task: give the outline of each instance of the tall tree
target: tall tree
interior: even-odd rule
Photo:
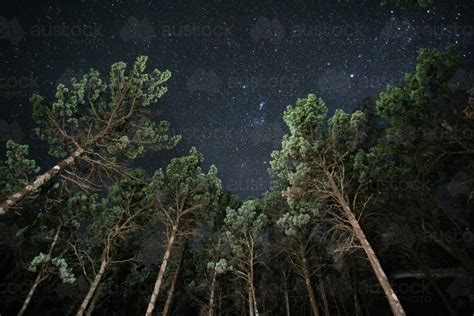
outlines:
[[[21,229],[17,234],[27,238],[34,238],[36,235],[41,236],[46,231],[48,243],[46,247],[47,251],[41,251],[38,255],[34,257],[28,267],[29,271],[36,273],[36,277],[24,301],[21,309],[18,314],[19,316],[24,314],[36,290],[40,284],[54,275],[58,275],[63,283],[75,283],[75,277],[71,266],[68,261],[67,253],[69,249],[68,243],[73,235],[80,227],[80,221],[84,218],[84,214],[89,210],[89,206],[94,203],[95,196],[88,196],[83,192],[70,193],[64,190],[65,186],[63,180],[55,185],[49,193],[42,212],[38,214],[34,222],[30,225]]]
[[[106,197],[92,209],[92,217],[85,236],[78,236],[80,240],[77,247],[72,246],[84,275],[89,281],[90,285],[76,314],[80,316],[85,313],[96,291],[103,279],[111,264],[121,263],[132,260],[137,260],[133,257],[123,258],[120,252],[120,248],[127,244],[132,236],[137,235],[144,225],[144,219],[151,206],[148,188],[141,179],[144,175],[143,170],[133,170],[130,177],[118,180],[110,186]],[[87,270],[92,270],[93,278],[88,277]]]
[[[262,208],[259,201],[255,199],[246,200],[238,209],[227,208],[223,236],[230,246],[232,256],[231,261],[232,271],[246,284],[248,292],[248,301],[249,315],[259,316],[256,291],[254,283],[256,264],[260,261],[262,254],[263,233],[268,221],[267,216],[262,212]]]
[[[146,150],[159,150],[173,147],[180,138],[167,136],[168,122],[162,121],[158,124],[150,119],[146,109],[156,102],[168,90],[163,85],[171,76],[170,72],[155,70],[150,73],[145,72],[147,57],[139,56],[127,74],[125,63],[119,62],[112,65],[108,80],[102,80],[98,71],[91,69],[81,80],[72,79],[71,88],[59,83],[53,101],[47,104],[41,96],[34,94],[31,99],[33,106],[33,118],[38,126],[35,130],[38,136],[49,143],[49,153],[58,160],[57,164],[17,191],[10,194],[0,204],[0,215],[5,214],[20,201],[40,188],[58,174],[69,181],[86,189],[90,189],[96,186],[95,180],[103,176],[109,177],[115,174],[124,174],[126,170],[120,159],[134,159],[143,155]],[[72,168],[75,163],[78,168]]]
[[[357,145],[364,136],[362,128],[365,118],[363,112],[357,111],[350,115],[341,110],[336,110],[335,114],[329,119],[326,126],[327,107],[322,100],[311,93],[307,98],[299,99],[294,107],[290,105],[284,113],[284,119],[290,130],[290,134],[283,137],[282,150],[273,154],[272,168],[282,170],[282,176],[286,176],[288,185],[287,190],[283,193],[286,197],[289,205],[299,201],[311,201],[304,206],[306,214],[302,217],[310,217],[312,212],[323,212],[331,216],[344,218],[349,224],[353,233],[360,245],[364,250],[378,281],[383,289],[392,311],[396,315],[406,315],[384,271],[355,214],[356,208],[361,207],[368,202],[359,200],[363,188],[351,173],[355,162],[358,158],[357,153]]]
[[[150,189],[154,196],[153,200],[155,213],[155,218],[160,223],[165,224],[166,234],[164,243],[165,249],[160,267],[148,305],[146,315],[152,315],[158,297],[160,292],[171,252],[175,246],[177,238],[185,238],[191,234],[196,227],[196,221],[203,218],[208,210],[213,209],[218,201],[221,190],[221,184],[220,180],[217,176],[217,170],[214,165],[210,167],[208,172],[204,173],[201,168],[203,157],[195,148],[192,148],[188,156],[172,159],[164,174],[161,169],[154,174]]]

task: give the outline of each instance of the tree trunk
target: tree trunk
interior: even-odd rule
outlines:
[[[215,268],[214,269],[212,276],[211,284],[210,289],[210,294],[209,305],[208,316],[213,316],[214,312],[214,306],[215,288],[216,280],[217,276],[217,272]]]
[[[35,180],[31,182],[19,191],[11,195],[4,201],[0,205],[0,215],[4,215],[13,207],[28,195],[37,190],[46,183],[48,182],[55,176],[65,168],[73,163],[84,151],[81,147],[75,151],[68,157],[60,162],[49,170],[36,178]]]
[[[300,252],[302,263],[303,275],[307,291],[313,316],[319,316],[319,312],[316,304],[316,300],[314,291],[311,283],[309,270],[305,254],[305,250],[303,246],[301,246]]]
[[[290,316],[291,314],[290,310],[290,306],[288,290],[286,275],[284,277],[284,292],[285,304],[286,316]]]
[[[341,314],[340,311],[337,297],[335,293],[334,294],[333,286],[329,286],[330,295],[332,296],[337,313],[338,316],[342,315]],[[330,284],[329,280],[328,283]]]
[[[252,295],[252,291],[249,283],[248,288],[248,302],[249,316],[254,316],[254,308]]]
[[[217,272],[215,267],[214,266],[212,277],[210,289],[210,294],[209,305],[208,316],[213,316],[214,312],[215,289],[215,288],[217,276]],[[220,234],[218,238],[217,249],[219,253],[220,251],[221,243],[221,239]],[[218,259],[214,257],[214,260]]]
[[[87,307],[98,286],[101,281],[104,274],[108,265],[108,263],[107,259],[103,256],[102,260],[101,258],[101,263],[99,271],[95,277],[94,280],[90,286],[88,291],[85,297],[76,314],[76,316],[82,316],[86,310]]]
[[[330,312],[329,305],[327,297],[324,283],[324,279],[322,277],[321,273],[318,272],[317,275],[318,281],[320,286],[322,301],[323,299],[323,304],[324,308],[325,316],[330,316]],[[319,267],[320,267],[320,259],[321,258],[317,257],[316,262]]]
[[[253,284],[252,284],[251,288],[252,292],[252,297],[254,308],[254,310],[255,316],[259,316],[259,313],[257,304],[255,288]]]
[[[368,258],[372,268],[380,284],[383,289],[388,301],[393,314],[397,316],[406,315],[404,310],[387,277],[372,247],[368,241],[359,223],[339,189],[333,180],[332,176],[328,175],[328,179],[333,193],[342,208],[345,215],[351,226],[356,237],[362,246]]]
[[[181,265],[182,257],[182,252],[181,250],[179,257],[178,262],[172,281],[170,290],[169,290],[167,298],[162,313],[163,316],[167,316],[171,305],[174,293],[177,280]]]
[[[19,316],[23,315],[26,310],[37,287],[44,279],[43,278],[43,265],[42,265],[39,270],[37,274],[37,276],[31,287],[25,300],[18,314],[18,316]],[[49,248],[48,253],[49,257],[51,257],[54,250],[56,244],[58,240],[60,231],[62,226],[62,223],[60,223],[57,228],[54,236]]]
[[[177,231],[177,226],[174,226],[167,246],[163,258],[157,278],[154,287],[146,312],[145,316],[151,316],[153,312],[156,302],[161,286],[170,255],[175,239]]]
[[[97,302],[99,298],[101,290],[101,288],[99,285],[93,296],[85,313],[86,316],[91,316],[92,314],[92,313],[96,307]]]
[[[35,291],[38,285],[44,280],[42,270],[40,270],[37,274],[37,276],[31,287],[25,300],[20,310],[17,315],[20,316],[22,316],[26,310],[27,306],[28,306]]]

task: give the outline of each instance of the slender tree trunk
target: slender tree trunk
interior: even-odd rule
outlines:
[[[32,297],[35,292],[38,285],[44,280],[43,277],[43,265],[42,265],[39,270],[37,274],[37,276],[31,287],[25,300],[19,312],[18,311],[18,316],[19,316],[23,315],[30,302]],[[62,226],[62,223],[60,223],[57,228],[54,236],[51,243],[48,251],[48,255],[51,257],[56,244],[58,240],[60,231]]]
[[[332,286],[329,286],[330,295],[332,296],[337,313],[338,316],[340,316],[341,315],[339,307],[338,300],[336,294],[335,294]],[[328,283],[330,283],[329,280]]]
[[[302,263],[303,275],[307,291],[313,316],[319,316],[319,312],[316,304],[316,300],[314,290],[311,283],[309,270],[305,254],[305,250],[303,246],[301,246],[300,252]]]
[[[171,305],[174,294],[176,284],[181,265],[182,259],[182,254],[183,250],[181,250],[179,256],[178,263],[174,274],[173,277],[170,290],[169,290],[167,298],[162,313],[163,316],[167,316]]]
[[[37,274],[37,276],[31,287],[25,300],[20,310],[17,315],[20,316],[22,316],[26,310],[27,306],[28,306],[35,291],[38,285],[44,280],[43,277],[43,273],[41,269]]]
[[[213,272],[212,277],[210,288],[210,294],[209,305],[208,316],[213,316],[214,314],[214,306],[215,288],[216,280],[217,276],[217,272],[215,268],[214,268]]]
[[[317,278],[318,276],[318,280],[320,287],[322,299],[323,300],[324,312],[325,316],[330,316],[329,304],[328,302],[324,284],[324,282],[320,274],[318,272]]]
[[[101,260],[101,263],[99,271],[96,275],[87,293],[76,314],[76,316],[80,316],[84,315],[84,313],[98,286],[101,281],[104,274],[108,265],[108,260],[103,256]]]
[[[368,241],[359,223],[344,197],[342,195],[339,189],[335,183],[331,175],[328,175],[328,179],[333,193],[342,208],[345,215],[351,226],[356,237],[362,246],[368,258],[372,268],[379,282],[383,289],[388,301],[393,314],[397,316],[402,316],[406,315],[404,310],[386,275],[372,247]]]
[[[166,268],[172,248],[173,247],[177,231],[177,226],[178,225],[174,226],[169,240],[166,248],[160,268],[154,287],[146,312],[145,316],[151,316],[153,312],[156,302],[161,286],[164,276]]]
[[[46,172],[39,176],[19,191],[11,195],[4,201],[0,205],[0,215],[4,215],[13,207],[28,195],[37,190],[42,186],[49,181],[66,167],[74,163],[75,160],[84,152],[82,148],[79,148],[68,157],[57,164]]]
[[[254,309],[252,293],[251,286],[249,283],[248,288],[248,302],[249,316],[254,316]]]
[[[289,296],[287,283],[286,274],[284,277],[284,294],[285,304],[286,316],[290,316],[291,315],[290,308]]]
[[[325,316],[330,316],[330,312],[329,305],[327,297],[324,283],[324,279],[322,277],[321,272],[320,274],[318,271],[317,276],[321,291],[321,295],[323,302]],[[316,262],[319,267],[320,267],[321,262],[319,257],[317,257]]]
[[[254,310],[255,316],[259,316],[259,313],[257,304],[255,288],[253,284],[252,285],[251,287],[252,291],[252,297],[254,308]]]
[[[85,313],[86,315],[87,316],[91,316],[95,308],[100,295],[101,287],[99,286],[97,290],[95,292]]]
[[[208,316],[213,316],[214,312],[214,311],[215,289],[217,276],[217,272],[215,268],[214,266],[212,277],[210,288],[210,294],[209,305]],[[217,248],[218,254],[220,251],[221,243],[221,239],[220,234],[218,238]],[[213,259],[216,260],[216,258]]]

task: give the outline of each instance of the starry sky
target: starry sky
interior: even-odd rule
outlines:
[[[150,170],[164,166],[174,156],[185,154],[194,145],[205,155],[206,165],[215,164],[226,187],[242,196],[258,196],[269,188],[268,170],[271,151],[279,148],[286,128],[281,118],[285,107],[310,93],[320,94],[332,111],[339,107],[350,111],[367,96],[377,96],[387,84],[399,84],[405,73],[413,71],[418,49],[422,47],[443,49],[455,43],[466,62],[454,79],[458,85],[473,84],[474,1],[470,0],[444,0],[434,8],[424,9],[417,6],[406,9],[389,6],[379,7],[379,0],[330,0],[247,1],[239,0],[177,1],[166,0],[36,1],[17,0],[1,5],[0,22],[0,146],[10,137],[28,144],[40,165],[47,169],[52,162],[47,156],[45,146],[32,137],[31,107],[27,99],[34,90],[50,98],[57,83],[64,83],[93,67],[106,74],[110,65],[117,61],[131,62],[139,55],[149,55],[149,68],[169,69],[173,75],[168,85],[169,91],[160,102],[155,116],[171,121],[172,131],[184,137],[176,149],[143,158],[138,164]]]

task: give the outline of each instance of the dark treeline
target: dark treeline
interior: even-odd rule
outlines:
[[[446,51],[420,50],[416,68],[399,86],[389,86],[376,100],[369,98],[350,114],[338,108],[330,118],[324,100],[312,93],[288,106],[282,117],[288,127],[280,149],[272,154],[270,173],[273,180],[270,190],[261,197],[242,200],[222,186],[216,167],[203,170],[203,156],[193,147],[186,156],[173,158],[165,169],[150,174],[134,166],[134,159],[174,148],[180,135],[168,135],[169,122],[152,120],[149,111],[166,91],[165,85],[171,75],[169,71],[146,71],[147,57],[140,57],[129,67],[123,62],[113,64],[109,76],[101,76],[95,69],[67,85],[58,85],[53,101],[34,95],[31,99],[37,135],[49,146],[49,154],[58,162],[48,170],[40,170],[25,145],[8,142],[5,159],[0,168],[0,315],[252,315],[472,315],[472,278],[474,274],[473,194],[474,164],[474,92],[451,81],[462,61],[451,46]]]

